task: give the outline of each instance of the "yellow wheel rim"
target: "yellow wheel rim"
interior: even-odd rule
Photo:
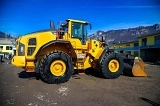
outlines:
[[[61,60],[57,60],[53,62],[50,66],[50,70],[52,74],[56,76],[60,76],[64,75],[65,71],[66,71],[66,67],[65,63]]]
[[[116,60],[114,59],[110,61],[108,65],[110,71],[113,72],[117,72],[119,68],[119,62]]]

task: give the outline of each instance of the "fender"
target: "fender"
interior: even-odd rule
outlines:
[[[110,52],[114,52],[114,50],[112,49],[105,48],[102,53],[99,59],[99,63],[101,63],[102,60],[106,53]]]
[[[48,46],[52,45],[53,44],[62,43],[60,44],[68,45],[70,51],[72,56],[72,59],[77,60],[77,56],[74,50],[74,49],[69,41],[61,40],[55,40],[51,41],[47,43],[40,47],[40,48],[36,54],[35,57],[38,58],[42,50]]]

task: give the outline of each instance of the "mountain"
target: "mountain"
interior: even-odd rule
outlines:
[[[103,35],[104,37],[106,42],[109,44],[121,42],[126,42],[133,41],[137,40],[137,37],[148,35],[159,33],[160,33],[160,24],[153,24],[155,25],[147,26],[141,26],[134,28],[123,29],[115,30],[102,31],[100,30],[93,34],[87,37],[90,39],[92,39],[101,40],[102,38]],[[7,34],[1,31],[0,32],[0,38],[14,38],[9,34]]]
[[[141,26],[134,28],[123,29],[115,30],[102,31],[100,30],[93,34],[88,37],[91,39],[101,40],[103,35],[105,39],[105,41],[109,44],[121,42],[123,42],[136,41],[137,39],[137,37],[148,35],[159,33],[160,33],[160,24],[153,24],[155,25],[147,26]]]
[[[5,38],[5,33],[0,31],[0,38]]]
[[[7,34],[1,31],[0,32],[0,38],[14,38],[9,34]]]

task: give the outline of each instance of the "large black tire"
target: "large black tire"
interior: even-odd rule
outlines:
[[[70,56],[63,52],[52,52],[48,54],[43,57],[39,64],[39,71],[41,76],[45,82],[52,84],[58,84],[63,83],[69,80],[71,76],[73,73],[74,67],[73,69],[72,58],[71,60]],[[57,75],[59,76],[53,74],[53,73],[50,68],[53,62],[55,62],[56,61],[62,61],[60,62],[64,63],[65,67],[64,70],[65,68],[64,74],[60,75]]]
[[[120,55],[115,53],[106,53],[102,59],[101,63],[99,64],[100,66],[100,72],[102,75],[103,76],[108,79],[114,79],[118,77],[122,74],[124,67],[124,63]],[[110,66],[114,65],[115,65],[115,67],[116,69],[111,70],[111,68],[113,67]],[[109,67],[110,67],[111,67],[110,69]]]

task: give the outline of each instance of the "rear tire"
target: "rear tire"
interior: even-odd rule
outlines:
[[[100,71],[103,76],[108,79],[114,79],[118,77],[122,74],[124,67],[124,63],[122,59],[119,54],[113,53],[109,53],[105,54],[105,55],[102,60],[100,64]]]
[[[70,56],[63,52],[52,52],[48,54],[43,57],[39,64],[39,70],[40,74],[45,82],[52,84],[56,84],[63,83],[69,80],[71,76],[73,73],[73,68],[74,70],[72,63],[72,58],[71,60]]]

